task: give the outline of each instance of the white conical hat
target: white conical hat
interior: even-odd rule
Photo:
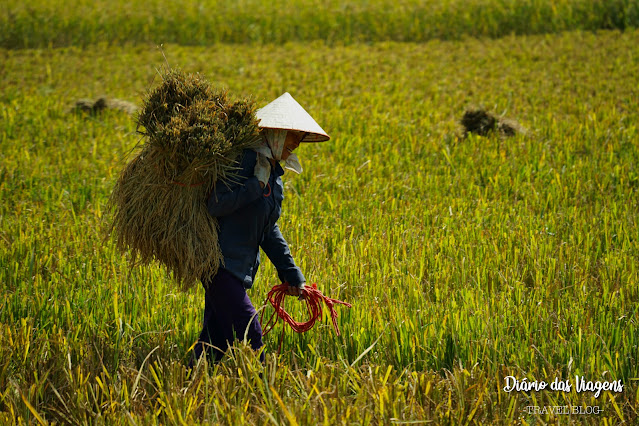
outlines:
[[[268,128],[288,130],[293,130],[308,133],[301,142],[321,142],[329,140],[330,137],[289,93],[287,92],[257,111],[256,116],[260,120],[259,126],[263,128]]]

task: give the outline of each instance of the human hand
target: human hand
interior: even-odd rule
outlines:
[[[254,170],[254,174],[260,182],[262,188],[264,188],[268,182],[271,170],[271,166],[268,158],[262,154],[258,153],[257,156],[257,161]]]
[[[290,284],[288,285],[287,294],[287,295],[292,296],[298,296],[299,300],[303,300],[305,296],[304,291],[305,287],[305,283],[300,283],[299,286],[294,286]]]

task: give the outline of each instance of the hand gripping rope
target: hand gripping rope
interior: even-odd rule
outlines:
[[[322,314],[322,301],[326,304],[330,311],[333,325],[337,335],[340,335],[339,329],[337,325],[337,313],[334,308],[334,304],[339,304],[344,305],[350,308],[352,305],[346,302],[326,297],[317,289],[317,285],[307,286],[302,290],[307,307],[310,316],[308,321],[304,322],[296,322],[285,310],[282,306],[282,302],[286,296],[289,285],[288,282],[275,286],[270,290],[267,296],[267,300],[275,309],[265,325],[262,319],[264,311],[260,313],[260,321],[263,325],[263,334],[264,336],[273,329],[277,321],[278,317],[282,319],[287,323],[298,333],[302,333],[311,329],[317,320],[321,318]]]

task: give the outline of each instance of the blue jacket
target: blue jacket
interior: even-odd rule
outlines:
[[[254,169],[257,159],[257,153],[252,150],[245,150],[240,161],[239,182],[228,186],[218,182],[207,203],[209,213],[218,219],[219,226],[218,239],[224,259],[223,267],[239,279],[247,289],[251,287],[260,262],[260,246],[276,268],[280,280],[296,286],[306,282],[302,272],[295,264],[286,241],[283,237],[276,222],[280,217],[283,198],[283,186],[281,178],[284,171],[278,163],[271,170],[268,184],[263,190],[254,174]]]

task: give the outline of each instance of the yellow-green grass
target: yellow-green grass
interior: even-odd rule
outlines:
[[[19,0],[5,0],[0,15],[0,47],[11,48],[90,45],[101,42],[119,44],[132,42],[157,44],[174,43],[193,45],[209,45],[216,42],[233,43],[280,43],[288,41],[323,40],[332,44],[385,41],[407,41],[418,42],[433,39],[459,39],[465,37],[498,37],[514,34],[537,34],[571,30],[627,29],[639,27],[639,4],[634,0],[382,0],[356,1],[330,0],[319,1],[297,0],[249,0],[235,1],[207,0],[194,2],[186,0],[171,1],[167,0],[135,1],[127,0],[37,0],[26,2]]]
[[[238,95],[253,95],[261,105],[288,90],[334,138],[329,143],[300,146],[303,175],[285,174],[286,198],[280,225],[302,270],[325,294],[353,303],[353,309],[339,308],[340,338],[333,333],[328,319],[303,336],[279,328],[267,337],[268,360],[263,369],[246,350],[210,369],[200,368],[195,380],[187,379],[184,367],[200,327],[203,291],[181,293],[161,268],[133,268],[100,233],[107,197],[128,154],[138,141],[133,118],[117,111],[94,117],[67,113],[75,99],[107,95],[139,103],[145,90],[157,82],[164,59],[158,50],[139,46],[0,51],[0,286],[0,422],[187,423],[383,423],[429,420],[439,423],[635,422],[639,408],[638,365],[638,212],[639,31],[502,38],[491,41],[392,43],[331,47],[322,43],[251,46],[163,47],[171,66],[198,73]],[[551,381],[556,377],[573,381],[578,374],[593,380],[623,380],[624,391],[594,397],[591,392],[503,392],[505,376]],[[471,104],[518,120],[529,132],[513,138],[459,137],[458,119]],[[600,405],[602,414],[577,416],[529,415],[524,406]],[[277,276],[266,259],[250,296],[258,307]],[[300,305],[292,300],[286,306],[301,318]]]

